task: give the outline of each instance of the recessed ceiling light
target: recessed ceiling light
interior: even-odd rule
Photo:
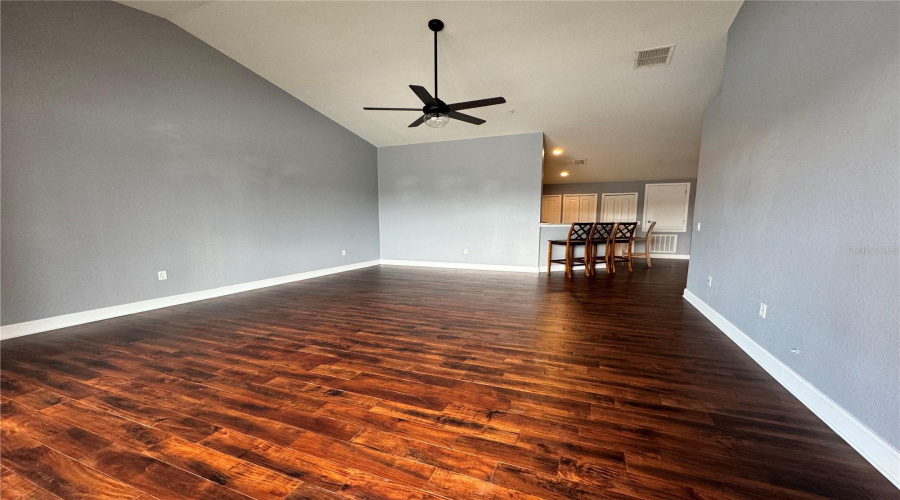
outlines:
[[[553,148],[552,154],[555,156],[560,156],[563,152],[564,151],[560,148],[555,148],[554,150]]]
[[[560,172],[560,174],[561,177],[565,177],[569,176],[569,172],[567,171],[564,171]]]

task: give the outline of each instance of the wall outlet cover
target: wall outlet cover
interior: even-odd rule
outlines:
[[[167,280],[167,273],[164,269],[163,271],[158,271],[157,276],[158,274],[158,280]]]

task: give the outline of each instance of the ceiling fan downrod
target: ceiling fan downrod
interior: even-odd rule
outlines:
[[[438,32],[444,28],[444,23],[438,19],[433,19],[428,22],[428,28],[434,32],[434,79],[435,99],[439,97],[438,89]]]

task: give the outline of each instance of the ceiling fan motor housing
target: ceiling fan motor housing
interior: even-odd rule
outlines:
[[[423,108],[423,113],[427,115],[430,114],[446,114],[450,112],[450,107],[444,102],[439,99],[435,99],[436,103],[437,104],[427,105]]]

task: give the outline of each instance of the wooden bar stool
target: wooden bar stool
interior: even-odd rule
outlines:
[[[633,244],[642,243],[644,244],[644,253],[635,253],[632,248],[632,257],[644,257],[648,268],[652,267],[649,248],[653,229],[655,228],[656,221],[650,221],[650,225],[644,237],[639,237],[637,236],[633,238]]]
[[[608,261],[611,265],[613,274],[616,272],[616,262],[627,262],[629,271],[633,271],[632,260],[633,239],[637,226],[637,222],[621,222],[616,224],[614,235],[611,240],[611,244],[607,245],[610,256]],[[624,245],[623,256],[616,255],[616,245]]]
[[[606,266],[606,272],[610,274],[609,250],[610,244],[610,240],[615,231],[616,223],[610,222],[601,222],[595,224],[593,229],[588,247],[589,254],[588,261],[588,268],[592,276],[595,272],[595,268],[596,264],[599,260],[598,256],[600,255],[599,248],[602,244],[603,248],[604,261]]]
[[[548,253],[548,275],[551,270],[552,263],[560,263],[565,265],[566,276],[572,278],[572,269],[575,264],[584,264],[586,268],[585,275],[590,275],[587,267],[588,243],[593,229],[594,223],[577,223],[572,223],[566,240],[549,240]],[[565,246],[565,259],[552,259],[553,246]],[[585,257],[575,257],[574,253],[575,248],[580,246],[585,247]]]

